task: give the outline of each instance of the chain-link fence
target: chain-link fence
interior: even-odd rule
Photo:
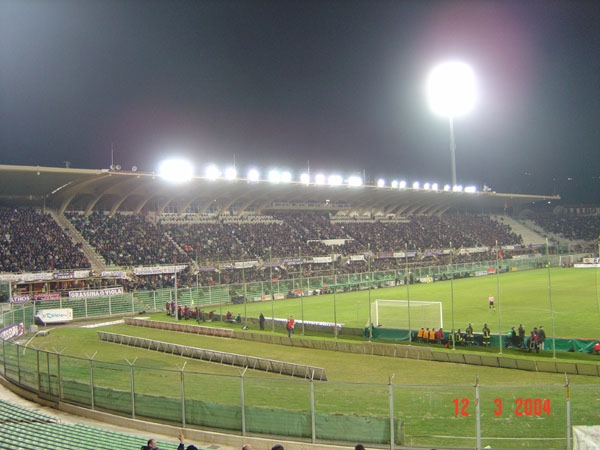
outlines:
[[[348,443],[357,442],[393,448],[399,446],[470,448],[522,448],[571,449],[571,427],[577,425],[595,425],[600,423],[600,404],[597,385],[570,386],[565,375],[565,386],[486,386],[483,380],[465,380],[465,386],[408,386],[390,377],[389,383],[348,383],[291,378],[250,376],[241,368],[238,376],[189,373],[184,370],[166,370],[138,367],[135,363],[117,364],[65,356],[56,353],[28,348],[10,341],[2,341],[0,358],[2,375],[11,382],[36,393],[44,398],[135,418],[179,424],[183,427],[211,429],[248,436],[279,436],[298,441],[321,443]]]

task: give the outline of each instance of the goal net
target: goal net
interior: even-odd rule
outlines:
[[[385,300],[377,299],[371,306],[371,318],[374,327],[403,329],[432,328],[443,328],[442,302],[438,302],[395,300]]]
[[[561,255],[559,261],[560,267],[569,267],[573,266],[574,262],[574,260],[573,255]]]

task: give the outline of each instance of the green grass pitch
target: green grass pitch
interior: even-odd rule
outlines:
[[[325,367],[330,382],[316,385],[318,411],[342,414],[362,414],[385,415],[389,413],[387,383],[393,376],[395,414],[404,421],[405,445],[473,447],[474,426],[474,385],[477,379],[481,386],[482,432],[492,447],[531,448],[563,448],[565,432],[565,375],[361,355],[215,338],[119,325],[103,326],[103,330],[216,350]],[[600,338],[597,269],[552,268],[517,272],[409,286],[410,300],[443,302],[444,328],[449,331],[453,318],[456,328],[463,328],[471,321],[477,331],[487,322],[494,333],[500,328],[503,332],[522,323],[528,331],[535,326],[544,325],[550,338],[553,320],[557,337]],[[148,376],[136,376],[136,390],[170,396],[180,368],[185,365],[187,396],[234,404],[238,401],[240,368],[209,363],[98,341],[95,328],[59,327],[46,336],[36,337],[29,346],[82,358],[79,378],[87,379],[87,358],[93,354],[95,363],[117,363],[123,365],[123,374],[128,373],[128,362],[134,361],[139,373],[148,372]],[[223,310],[256,318],[261,311],[268,317],[285,318],[291,315],[310,321],[342,323],[344,327],[363,327],[369,319],[369,290],[336,294],[222,306]],[[303,382],[284,380],[282,376],[249,370],[247,374],[249,389],[246,402],[256,406],[306,410],[308,391]],[[594,425],[600,423],[599,377],[573,375],[569,377],[572,388],[573,425]],[[370,299],[407,299],[407,287],[370,290]],[[110,371],[97,375],[100,383],[124,390],[128,390],[128,377],[111,375]],[[526,404],[535,405],[538,398],[541,406],[547,400],[549,415],[542,409],[540,414],[527,414]],[[583,359],[587,362],[597,361],[593,355],[559,353],[557,358]],[[553,358],[550,351],[543,355],[519,353],[522,358]],[[488,298],[492,294],[496,299],[496,312],[488,310]],[[150,315],[157,320],[174,320],[161,313]],[[147,370],[141,367],[170,371],[165,373]],[[216,326],[241,327],[217,322]],[[211,377],[203,374],[225,375],[225,378]],[[302,327],[296,326],[297,339]],[[257,331],[253,324],[249,331]]]

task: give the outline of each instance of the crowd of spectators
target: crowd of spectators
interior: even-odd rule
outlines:
[[[185,263],[189,260],[188,256],[176,246],[163,229],[141,215],[129,214],[117,214],[111,215],[101,212],[95,212],[87,216],[80,213],[67,213],[66,216],[81,234],[104,259],[108,265],[121,266],[130,266]]]
[[[334,263],[311,263],[311,258],[336,256],[335,274],[365,272],[368,268],[367,259],[371,264],[371,270],[389,270],[426,266],[495,259],[496,245],[523,246],[521,237],[512,232],[509,226],[486,215],[468,214],[421,215],[392,218],[331,217],[325,214],[282,214],[270,216],[203,216],[183,221],[168,220],[167,216],[148,216],[132,214],[94,212],[87,216],[79,212],[67,212],[66,216],[83,237],[104,259],[108,266],[130,267],[156,265],[185,264],[208,268],[193,277],[196,283],[208,285],[249,281],[266,281],[272,278],[303,277],[333,273]],[[79,245],[74,245],[67,233],[55,223],[50,215],[31,210],[1,209],[0,214],[1,223],[0,268],[3,272],[14,272],[91,267]],[[547,220],[540,217],[535,218],[545,228],[567,223],[571,230],[595,226],[592,232],[597,238],[599,218],[584,217],[561,220]],[[160,277],[147,277],[141,283],[144,288],[168,287],[170,279]],[[250,263],[241,270],[230,264],[234,261]],[[410,258],[397,257],[405,251],[411,254]],[[465,249],[488,249],[484,251],[462,251]],[[365,259],[349,257],[362,254]],[[570,236],[582,236],[573,231]],[[522,252],[532,251],[522,246]]]
[[[565,239],[572,240],[597,241],[600,236],[600,216],[595,215],[559,214],[544,213],[537,212],[531,213],[530,218],[538,225],[545,230],[556,235],[563,236]]]
[[[91,267],[79,244],[74,244],[67,231],[63,230],[54,220],[50,214],[41,212],[30,208],[0,208],[0,272],[18,272],[29,271],[33,272],[53,270],[86,269]]]

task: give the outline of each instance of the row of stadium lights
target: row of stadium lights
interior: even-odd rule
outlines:
[[[180,183],[188,181],[194,177],[192,166],[184,160],[168,160],[161,163],[158,174],[167,181]],[[339,186],[346,185],[350,187],[358,187],[363,186],[363,179],[359,176],[349,176],[345,182],[341,175],[335,174],[327,176],[320,173],[316,174],[312,180],[310,174],[302,173],[299,182],[307,186],[311,184],[319,186]],[[459,192],[475,193],[478,189],[474,186],[468,186],[464,188],[460,184],[452,187],[447,183],[441,190],[438,183],[431,183],[427,182],[422,184],[418,181],[413,182],[410,187],[406,181],[393,180],[389,186],[393,189],[408,189],[432,191]],[[268,171],[266,180],[262,180],[258,169],[250,169],[247,174],[246,181],[254,183],[265,181],[276,184],[281,183],[293,183],[291,172],[272,169]],[[223,172],[215,165],[209,165],[205,171],[205,178],[212,180],[224,179],[233,181],[239,178],[235,167],[229,167]],[[383,188],[387,187],[385,179],[379,179],[376,187]]]

